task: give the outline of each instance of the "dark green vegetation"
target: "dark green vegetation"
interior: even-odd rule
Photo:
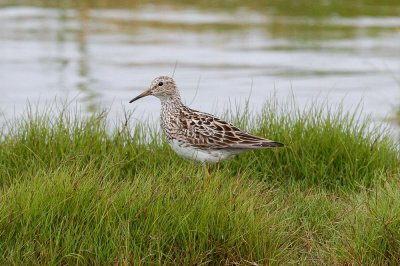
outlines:
[[[82,5],[89,6],[96,8],[135,8],[142,5],[150,4],[154,4],[177,7],[193,7],[207,9],[215,9],[232,10],[239,9],[244,7],[260,11],[268,11],[274,14],[281,15],[299,16],[324,17],[333,15],[349,17],[360,16],[378,16],[382,14],[397,16],[398,14],[399,3],[395,0],[355,0],[350,4],[346,1],[329,1],[319,0],[310,2],[305,0],[293,1],[295,0],[274,0],[264,1],[250,0],[245,2],[236,0],[224,0],[220,1],[206,0],[193,1],[191,0],[167,0],[163,1],[159,0],[154,1],[146,0],[138,1],[116,0],[112,1],[108,0],[96,1],[96,0],[68,1],[36,0],[0,0],[0,4],[7,5],[35,5],[53,7],[66,7],[71,8]]]
[[[360,35],[359,27],[353,24],[339,23],[331,23],[339,18],[370,17],[378,17],[382,18],[392,16],[397,17],[400,11],[400,5],[398,0],[369,0],[343,1],[327,1],[323,0],[313,1],[300,0],[296,1],[290,0],[278,0],[260,1],[256,0],[244,1],[237,1],[226,0],[222,1],[204,0],[197,1],[183,0],[149,1],[106,0],[100,1],[92,0],[70,1],[38,0],[0,0],[0,6],[35,6],[51,8],[59,8],[60,10],[75,9],[86,15],[90,10],[105,9],[113,9],[136,10],[144,6],[157,6],[157,8],[178,9],[193,8],[199,10],[233,12],[244,10],[257,11],[261,16],[265,15],[272,16],[273,20],[260,25],[268,36],[272,38],[285,38],[296,40],[321,40],[354,38]],[[213,22],[196,25],[189,23],[151,23],[152,27],[177,31],[186,30],[195,32],[212,30],[224,32],[234,30],[246,30],[249,26],[239,20],[237,23]],[[114,21],[120,31],[129,33],[139,27],[150,25],[146,24],[142,26],[138,20],[131,23]],[[393,31],[391,27],[386,28],[379,25],[367,26],[364,34],[371,36],[378,36],[383,33]],[[288,47],[287,49],[298,49],[302,47]],[[298,18],[307,18],[304,21]],[[66,19],[61,16],[60,20]]]
[[[232,263],[281,265],[290,263],[305,264],[396,264],[400,258],[400,184],[398,147],[381,130],[370,130],[370,122],[359,119],[358,115],[315,107],[303,112],[289,105],[270,102],[259,115],[251,114],[245,110],[236,110],[226,115],[251,132],[278,140],[286,144],[286,148],[274,151],[266,150],[248,153],[210,168],[211,180],[205,177],[202,167],[180,159],[170,149],[157,131],[146,125],[137,125],[131,129],[123,120],[110,134],[104,113],[87,118],[63,112],[52,117],[29,112],[22,118],[7,124],[1,134],[0,151],[0,264],[81,264],[123,265],[158,264],[228,264]]]

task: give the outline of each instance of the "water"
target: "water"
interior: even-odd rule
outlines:
[[[300,106],[305,106],[317,98],[327,99],[333,104],[343,102],[346,109],[351,109],[362,100],[365,113],[371,113],[375,121],[385,121],[400,108],[400,3],[370,1],[365,5],[360,2],[335,6],[331,1],[318,1],[310,6],[301,0],[295,9],[291,1],[271,1],[268,6],[255,1],[249,1],[246,7],[235,3],[210,7],[205,0],[195,4],[185,1],[170,1],[166,4],[130,4],[123,1],[101,1],[99,5],[89,1],[81,1],[76,5],[68,4],[64,1],[49,1],[39,4],[35,1],[19,1],[18,5],[0,0],[0,96],[0,110],[6,119],[24,111],[28,102],[44,107],[55,99],[77,101],[84,111],[89,113],[104,108],[111,108],[111,112],[117,114],[124,108],[136,108],[135,118],[144,119],[143,114],[151,114],[156,120],[159,110],[159,101],[155,98],[144,98],[134,104],[128,104],[129,100],[147,88],[153,78],[159,75],[172,75],[176,64],[174,77],[187,104],[196,109],[220,113],[230,100],[241,104],[249,97],[251,105],[256,111],[273,92],[281,99],[293,94]]]

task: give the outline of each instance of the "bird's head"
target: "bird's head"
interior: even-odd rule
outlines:
[[[148,89],[136,97],[132,99],[129,103],[131,103],[137,100],[146,96],[152,95],[155,96],[161,100],[169,98],[179,94],[175,83],[173,79],[171,77],[165,76],[162,76],[155,78]]]

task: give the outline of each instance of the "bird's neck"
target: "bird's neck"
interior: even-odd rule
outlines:
[[[183,105],[179,94],[173,94],[175,95],[167,96],[159,97],[161,101],[161,106],[164,107],[179,107]]]
[[[161,113],[163,114],[167,114],[172,115],[170,114],[175,114],[179,113],[180,108],[184,106],[182,102],[179,94],[174,94],[176,95],[166,96],[162,97],[164,98],[160,98],[161,102]]]

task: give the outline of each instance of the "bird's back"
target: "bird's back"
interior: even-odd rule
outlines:
[[[237,127],[229,123],[210,114],[191,109],[185,106],[181,106],[174,116],[163,122],[161,124],[167,137],[171,137],[178,141],[186,143],[191,146],[198,149],[227,149],[238,150],[236,151],[263,148],[282,147],[283,144],[263,138],[249,134],[241,130]],[[162,118],[162,120],[167,118]]]

